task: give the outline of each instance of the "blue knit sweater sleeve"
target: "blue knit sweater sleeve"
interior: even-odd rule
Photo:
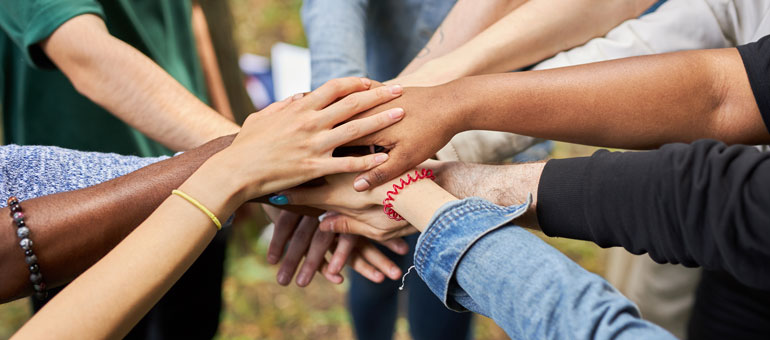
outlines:
[[[155,158],[145,158],[133,156],[126,156],[110,153],[84,152],[49,146],[29,146],[7,145],[0,147],[0,199],[0,207],[5,207],[7,197],[16,196],[21,200],[25,200],[55,193],[80,189],[98,184],[134,171],[143,167],[168,158],[166,156]]]

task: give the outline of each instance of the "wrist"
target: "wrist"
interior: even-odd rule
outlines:
[[[394,197],[393,204],[393,209],[406,220],[422,233],[429,225],[429,223],[436,211],[446,203],[459,199],[443,189],[431,180],[426,179],[412,184],[405,188],[404,190]]]
[[[233,174],[232,167],[227,164],[220,152],[211,157],[198,168],[178,189],[193,197],[214,213],[222,222],[239,206],[248,199],[247,189],[247,183],[243,180],[248,177],[235,174]]]
[[[409,222],[416,228],[422,232],[427,227],[429,222],[435,212],[444,204],[457,198],[448,192],[444,190],[429,178],[416,175],[417,170],[421,175],[423,169],[410,171],[397,178],[371,190],[371,200],[376,200],[376,205],[383,205],[386,198],[393,198],[387,202],[392,204],[392,209]],[[416,180],[408,181],[408,175],[413,179],[420,178]]]
[[[432,88],[435,93],[433,97],[437,99],[435,103],[443,112],[443,116],[439,117],[448,129],[452,136],[468,130],[477,130],[474,126],[478,123],[473,120],[473,112],[475,97],[468,95],[469,90],[467,78],[460,78],[444,84],[436,86]]]
[[[415,86],[438,86],[447,83],[464,76],[463,72],[459,72],[459,67],[453,67],[444,63],[442,58],[441,58],[428,61],[421,67],[411,74],[407,75],[407,78],[411,78],[416,79],[418,84]]]

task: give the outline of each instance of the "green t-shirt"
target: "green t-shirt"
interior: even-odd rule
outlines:
[[[38,43],[48,37],[62,24],[73,17],[84,14],[94,14],[104,18],[110,34],[136,48],[149,57],[201,100],[207,103],[205,83],[191,27],[191,1],[184,0],[1,0],[0,5],[0,98],[5,142],[26,145],[52,145],[87,151],[112,152],[145,156],[155,156],[171,153],[168,149],[148,138],[77,92],[69,81],[43,53]]]

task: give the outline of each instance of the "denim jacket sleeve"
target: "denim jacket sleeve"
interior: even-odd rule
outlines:
[[[301,12],[302,19],[310,50],[311,60],[311,87],[315,89],[327,81],[335,78],[351,76],[366,76],[366,46],[365,31],[368,0],[305,0]]]
[[[470,198],[445,204],[434,216],[427,230],[420,236],[415,254],[415,269],[434,293],[451,309],[458,311],[470,310],[492,318],[513,339],[543,338],[556,339],[669,339],[675,338],[661,328],[640,318],[636,306],[618,292],[602,278],[585,270],[531,233],[511,223],[525,211],[529,203],[508,207],[501,207],[478,198]]]

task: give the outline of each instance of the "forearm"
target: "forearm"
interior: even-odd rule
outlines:
[[[452,9],[421,52],[414,58],[400,74],[399,77],[408,75],[418,70],[429,61],[441,58],[472,39],[502,17],[522,4],[526,0],[497,0],[489,1],[459,0]],[[459,66],[456,63],[453,67]],[[451,70],[443,70],[448,72]]]
[[[452,116],[452,123],[470,130],[500,130],[526,135],[583,144],[634,149],[653,148],[669,142],[682,141],[687,142],[702,138],[714,138],[730,143],[760,144],[770,142],[770,136],[765,129],[750,87],[741,58],[735,49],[693,51],[623,59],[559,69],[472,77],[461,79],[440,87],[443,97],[453,102],[443,104],[459,113]]]
[[[446,203],[457,200],[457,198],[428,179],[424,179],[408,186],[398,194],[393,202],[393,209],[398,212],[401,216],[421,232],[427,228],[433,215],[440,207]],[[392,189],[392,185],[387,185],[384,187]],[[381,193],[382,198],[387,194]]]
[[[491,318],[512,338],[636,339],[641,338],[672,339],[671,335],[655,325],[641,319],[635,306],[600,277],[585,270],[531,233],[511,224],[499,223],[516,215],[516,207],[500,207],[481,201],[466,200],[451,206],[445,206],[443,212],[438,214],[428,233],[422,234],[415,258],[417,270],[429,282],[441,282],[445,285],[430,284],[431,289],[444,288],[447,295],[444,302],[451,308],[458,310],[466,308]],[[451,269],[450,276],[438,281],[432,280],[442,269]],[[454,245],[453,250],[443,245]]]
[[[538,199],[538,186],[543,169],[546,163],[543,161],[531,163],[500,165],[492,165],[456,162],[440,162],[430,163],[436,174],[436,183],[454,196],[460,198],[479,197],[501,206],[523,205],[532,194],[532,201],[527,211],[516,219],[516,224],[522,226],[539,230],[536,211]]]
[[[770,242],[764,231],[770,222],[770,213],[766,206],[770,196],[765,189],[770,181],[770,172],[764,169],[770,167],[770,154],[760,152],[754,147],[738,145],[728,147],[716,141],[699,141],[691,145],[672,144],[655,151],[618,153],[597,152],[592,157],[552,161],[546,166],[539,184],[539,202],[537,214],[544,232],[548,235],[588,240],[604,247],[621,246],[636,254],[647,252],[655,261],[674,263],[726,271],[745,284],[762,289],[768,288],[770,273],[765,266],[770,256],[764,245]]]
[[[163,204],[121,243],[74,281],[42,309],[15,334],[15,338],[44,338],[54,334],[61,338],[122,338],[179,278],[202,252],[214,236],[217,230],[211,220],[193,205],[179,197],[165,192]],[[235,208],[232,197],[235,191],[227,187],[228,181],[214,179],[227,177],[217,165],[199,171],[179,188],[199,200],[221,219],[232,213]],[[78,306],[77,318],[72,318],[72,306]]]
[[[41,270],[48,285],[54,287],[70,281],[109,251],[148,216],[168,195],[171,190],[177,187],[201,164],[212,155],[230,144],[234,136],[226,136],[218,139],[176,157],[156,163],[121,177],[88,188],[39,197],[21,202],[30,227]],[[0,301],[9,301],[32,293],[23,256],[18,247],[18,239],[13,231],[12,220],[8,218],[2,227],[8,232],[0,233],[0,272],[5,274],[0,286]],[[3,208],[4,213],[8,214],[8,208]]]
[[[82,15],[72,19],[64,24],[42,43],[43,50],[56,65],[70,80],[79,92],[151,138],[175,150],[188,150],[217,137],[238,132],[238,126],[217,113],[192,94],[149,58],[134,48],[110,35],[101,19],[92,15]]]
[[[531,0],[523,4],[479,34],[449,53],[426,64],[420,72],[442,83],[465,76],[511,71],[527,66],[560,52],[602,35],[623,21],[638,16],[656,0],[638,0],[632,1],[620,0],[606,1],[584,0]]]

